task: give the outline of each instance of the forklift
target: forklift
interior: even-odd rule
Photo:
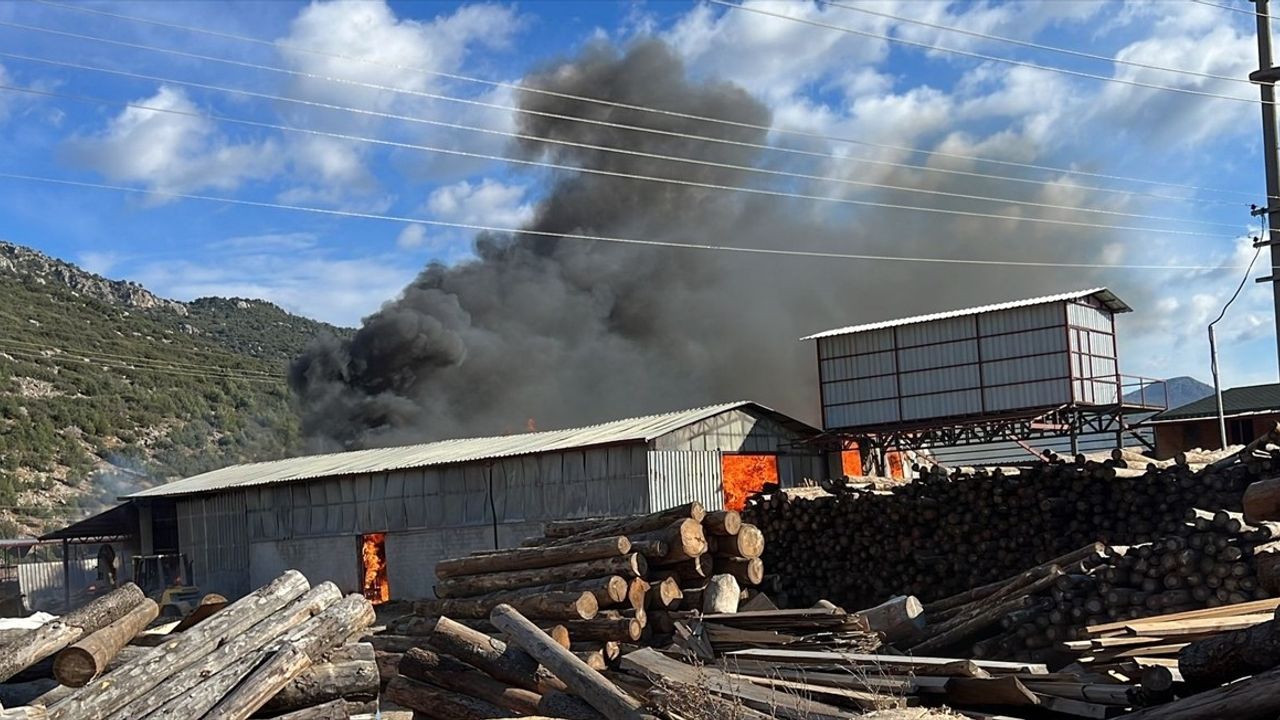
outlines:
[[[160,607],[161,616],[169,618],[180,618],[192,612],[200,604],[201,594],[195,584],[188,584],[192,575],[191,562],[183,553],[133,556],[133,582],[149,597],[155,600]]]

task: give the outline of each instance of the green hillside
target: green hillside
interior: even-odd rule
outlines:
[[[137,286],[105,280],[16,246],[0,246],[0,401],[0,536],[28,533],[86,514],[124,492],[233,463],[282,457],[299,449],[298,427],[283,377],[287,361],[317,333],[337,330],[259,301],[204,299],[187,304],[161,300]],[[31,255],[44,264],[32,268]]]

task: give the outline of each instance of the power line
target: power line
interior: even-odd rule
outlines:
[[[1228,81],[1253,85],[1254,81],[1243,78],[1201,72],[1193,70],[1173,68],[1106,56],[1055,46],[1048,45],[980,32],[919,19],[906,17],[854,5],[846,4],[832,0],[820,0],[823,4],[852,11],[983,39],[997,41],[1028,48],[1059,53],[1071,56],[1128,66],[1218,80]],[[1269,82],[1260,84],[1275,84]]]
[[[1037,267],[1081,269],[1113,269],[1179,271],[1212,271],[1233,268],[1237,266],[1074,263],[894,256],[786,249],[727,246],[704,243],[691,243],[515,228],[336,209],[139,188],[65,179],[0,172],[2,178],[57,185],[181,199],[197,200],[252,207],[304,212],[337,217],[387,221],[436,227],[542,237],[690,250],[721,251],[760,255],[936,264],[952,264],[986,266]],[[1000,219],[1011,219],[1004,216],[989,216]]]
[[[1140,81],[1100,75],[1053,66],[1049,66],[987,54],[935,45],[899,37],[872,32],[779,13],[722,0],[705,0],[710,3],[752,13],[788,20],[813,26],[920,48],[959,55],[987,61],[1002,63],[1089,79],[1209,98],[1254,104],[1261,104],[1262,100],[1221,94],[1185,88],[1149,83]]]
[[[874,142],[808,131],[762,125],[592,97],[399,64],[383,62],[292,45],[280,45],[274,41],[117,13],[78,5],[74,6],[42,0],[35,1],[61,9],[250,43],[262,46],[380,67],[390,68],[499,88],[624,109],[810,139],[1000,165],[1033,170],[1249,197],[1254,196],[1242,192],[1056,167]],[[623,129],[660,134],[811,156],[847,159],[837,155],[695,135],[561,114],[530,110],[498,104],[364,82],[214,57],[37,27],[0,22],[7,26],[73,36],[83,39],[249,67],[421,97]],[[911,165],[899,165],[937,172],[948,172],[1029,182],[1025,179],[1000,176],[990,176]],[[897,165],[863,158],[846,158],[863,162]]]
[[[248,382],[266,382],[274,384],[279,384],[283,382],[283,378],[275,379],[261,378],[238,375],[190,372],[174,369],[140,367],[101,360],[95,360],[90,357],[77,357],[70,354],[56,354],[50,355],[6,348],[0,345],[0,352],[25,358],[55,362],[73,362],[81,365],[88,364],[99,365],[115,369],[137,372],[155,372],[179,376],[194,377],[209,379],[236,380],[242,380]]]
[[[1198,231],[1114,225],[1085,221],[1025,216],[1015,216],[873,201],[825,195],[816,195],[633,173],[519,158],[506,157],[484,153],[382,139],[236,118],[210,113],[201,113],[86,96],[78,96],[0,84],[1,90],[68,99],[80,102],[97,103],[245,125],[249,126],[405,149],[495,161],[617,178],[728,192],[737,192],[768,197],[805,200],[863,207],[872,207],[972,217],[985,217],[1069,227],[1153,232],[1182,236],[1221,238],[1225,235]],[[1016,202],[935,190],[912,190],[916,192],[991,202]],[[1183,222],[1176,218],[1132,214],[1135,217],[1176,222]],[[1209,221],[1193,221],[1201,224],[1231,227],[1235,225]],[[1126,215],[1117,211],[1087,210],[1093,212]],[[1050,206],[1058,209],[1081,210],[1068,206]],[[0,57],[12,57],[7,53],[0,52]],[[895,186],[880,186],[876,187],[900,189]],[[862,183],[858,181],[845,180],[850,183]]]
[[[567,146],[766,175],[979,201],[1179,223],[1189,222],[1206,226],[1236,228],[1235,224],[1067,205],[963,193],[777,170],[570,141],[414,118],[408,116],[336,106],[325,103],[194,82],[8,53],[0,52],[2,57],[210,90],[308,106],[342,110],[382,117],[431,124]],[[123,101],[0,84],[0,89],[95,104],[104,104],[306,134],[310,134],[437,153],[452,154],[545,167],[674,184],[694,184],[699,187],[852,204],[862,202],[846,198],[785,192],[731,185],[719,185],[659,176],[631,174],[599,169],[492,155],[439,147],[249,120],[211,113],[199,113]],[[1025,218],[1033,222],[1070,223],[1044,218]],[[1183,235],[1185,231],[1168,231]]]
[[[64,352],[79,353],[126,361],[132,361],[146,365],[157,365],[161,367],[172,367],[177,369],[199,371],[212,370],[221,372],[225,371],[238,374],[256,375],[265,378],[280,378],[280,374],[248,368],[235,368],[230,366],[189,363],[132,355],[127,355],[65,346],[47,343],[36,343],[11,339],[0,338],[0,344],[24,346],[35,349],[53,348]]]
[[[1260,15],[1254,10],[1249,10],[1229,5],[1212,2],[1205,0],[1190,0],[1193,2],[1203,5],[1218,8],[1252,16]]]

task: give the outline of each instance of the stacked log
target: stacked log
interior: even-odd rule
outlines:
[[[262,588],[165,636],[162,643],[152,646],[130,645],[158,615],[156,604],[130,584],[48,625],[92,629],[60,652],[49,671],[58,678],[43,685],[38,696],[24,700],[31,712],[50,719],[107,718],[247,718],[259,712],[274,715],[297,712],[312,717],[340,717],[377,710],[379,675],[373,646],[349,641],[374,622],[373,606],[360,595],[343,596],[331,582],[312,587],[300,573],[291,570]],[[37,638],[53,637],[53,633],[40,631]]]
[[[714,577],[716,588],[733,588],[709,594],[721,610],[744,599],[744,589],[759,587],[765,581],[763,533],[733,511],[706,512],[700,503],[694,502],[644,515],[551,522],[546,525],[543,536],[527,540],[520,548],[490,551],[442,561],[436,565],[436,598],[415,603],[413,619],[396,628],[407,634],[431,633],[433,620],[444,616],[483,632],[500,632],[487,621],[491,611],[500,605],[509,605],[543,629],[560,628],[569,634],[571,651],[581,652],[597,663],[592,644],[615,642],[670,642],[673,626],[667,613],[684,610],[703,610]]]
[[[965,469],[920,468],[920,478],[887,491],[846,488],[833,493],[776,491],[751,497],[742,518],[761,529],[768,542],[762,556],[766,569],[779,577],[781,606],[808,606],[823,596],[849,608],[868,607],[895,595],[912,594],[927,602],[995,582],[1096,541],[1135,548],[1184,535],[1188,513],[1195,509],[1240,513],[1246,487],[1280,469],[1280,445],[1259,442],[1233,453],[1181,458],[1182,462],[1144,463],[1123,451],[1102,459],[1049,459],[1023,468]],[[1183,589],[1201,597],[1199,604],[1254,596],[1253,580],[1240,584],[1240,569],[1232,569],[1233,589],[1222,578],[1206,591],[1182,586],[1147,588],[1145,594]],[[1218,557],[1215,548],[1192,546],[1211,539],[1186,537],[1187,545],[1174,551],[1227,563],[1237,549]],[[1254,504],[1263,509],[1270,496],[1258,487]],[[1181,606],[1180,596],[1171,595],[1156,602]]]

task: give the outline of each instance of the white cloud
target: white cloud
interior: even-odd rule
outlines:
[[[419,268],[400,257],[369,256],[353,259],[331,257],[319,250],[288,253],[267,252],[223,255],[216,264],[189,261],[157,262],[144,265],[129,276],[162,296],[185,300],[208,296],[256,298],[270,301],[292,312],[339,325],[352,326],[402,289],[414,276]]]
[[[88,272],[105,276],[120,262],[121,257],[118,253],[107,251],[88,251],[77,254],[77,264]]]
[[[227,238],[210,244],[211,248],[261,252],[268,251],[278,251],[301,250],[312,248],[316,246],[318,239],[314,233],[306,232],[288,232],[284,233],[268,233]]]
[[[431,193],[425,206],[434,218],[451,222],[507,228],[519,228],[531,220],[535,211],[533,203],[525,200],[526,188],[518,185],[509,185],[488,178],[476,183],[464,181],[439,188]]]
[[[92,136],[71,138],[67,143],[68,154],[73,161],[114,181],[138,183],[157,191],[188,192],[212,188],[229,191],[250,180],[269,178],[281,169],[281,157],[277,144],[271,140],[236,143],[221,134],[213,121],[197,116],[201,110],[180,90],[162,85],[154,96],[140,100],[136,104],[177,112],[181,114],[129,107],[109,121],[105,130]]]
[[[427,238],[427,233],[426,226],[415,223],[406,225],[397,236],[396,241],[397,246],[406,250],[411,250],[419,248],[426,244]]]

